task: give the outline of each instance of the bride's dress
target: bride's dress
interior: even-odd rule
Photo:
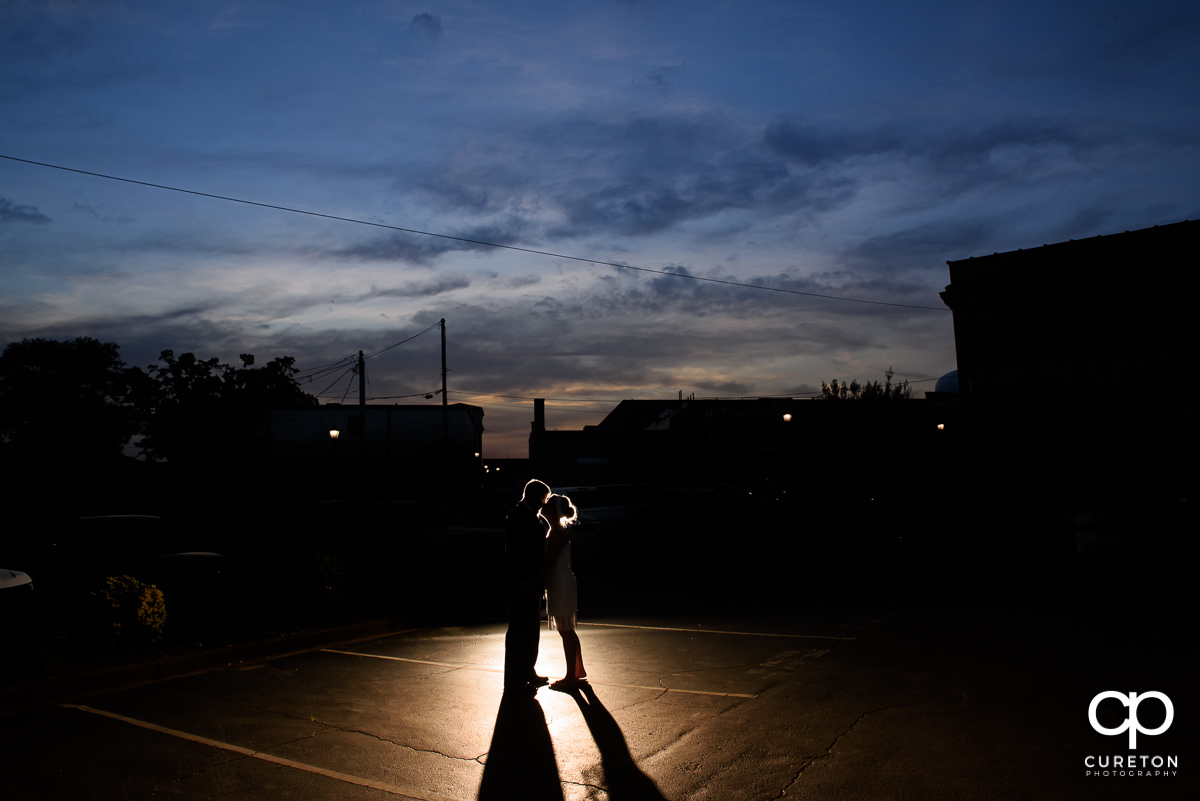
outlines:
[[[578,599],[577,583],[571,567],[570,556],[570,544],[568,540],[559,552],[556,560],[547,573],[546,582],[547,611],[550,627],[555,630],[575,630]]]

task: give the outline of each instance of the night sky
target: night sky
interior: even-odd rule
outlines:
[[[920,394],[956,365],[951,316],[936,294],[949,282],[946,261],[1199,218],[1200,199],[1200,5],[1189,2],[765,2],[628,0],[624,2],[227,2],[0,1],[0,345],[29,337],[91,337],[118,343],[127,364],[148,366],[164,348],[239,364],[237,355],[294,356],[310,391],[327,401],[358,400],[342,361],[364,350],[372,402],[418,402],[441,385],[439,318],[447,321],[450,400],[485,408],[485,456],[524,456],[534,397],[547,398],[549,428],[572,429],[595,423],[624,398],[808,396],[829,379],[880,380],[889,365]],[[1130,294],[1149,279],[1131,264]]]

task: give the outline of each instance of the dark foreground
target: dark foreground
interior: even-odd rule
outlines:
[[[0,716],[0,766],[7,799],[175,797],[258,799],[722,799],[1071,799],[1194,798],[1198,789],[1193,650],[1157,627],[1137,628],[1131,620],[1088,620],[1073,611],[997,603],[858,605],[839,613],[835,604],[786,610],[764,597],[755,612],[717,612],[710,602],[689,613],[678,598],[669,612],[658,610],[655,596],[626,596],[631,613],[588,617],[580,631],[592,683],[581,692],[507,696],[502,693],[503,624],[418,627],[356,641],[314,643],[292,654],[294,643],[246,661],[132,687],[92,692]],[[1140,737],[1133,752],[1123,736],[1100,735],[1088,723],[1089,701],[1101,691],[1154,690],[1174,700],[1176,718],[1166,733]],[[554,677],[562,672],[558,635],[544,630],[539,668]],[[1104,772],[1114,757],[1138,757],[1138,769]],[[1157,728],[1152,703],[1138,710],[1142,727]],[[841,589],[849,600],[856,594],[852,575]]]
[[[375,509],[348,524],[347,508],[330,504],[294,520],[244,518],[220,542],[241,567],[208,618],[151,642],[99,643],[28,631],[29,648],[10,649],[0,703],[0,769],[6,798],[147,797],[748,799],[773,798],[1195,798],[1199,750],[1193,633],[1194,562],[1185,548],[1152,552],[1117,547],[1075,530],[1051,529],[1054,546],[1032,553],[981,520],[976,537],[929,535],[935,527],[892,526],[887,519],[804,514],[798,507],[740,508],[719,516],[667,514],[593,521],[576,533],[575,568],[581,584],[581,638],[593,684],[585,693],[506,697],[501,692],[504,613],[499,571],[503,549],[493,520],[441,526],[409,509]],[[1092,700],[1102,693],[1160,693],[1172,703],[1172,722],[1158,699],[1131,707],[1109,697],[1089,719]],[[551,676],[562,672],[557,634],[544,632],[540,667]],[[1126,726],[1136,721],[1140,733],[1132,747]]]

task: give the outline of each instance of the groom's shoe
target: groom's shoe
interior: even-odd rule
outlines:
[[[526,681],[510,684],[506,683],[504,689],[505,693],[525,694],[532,696],[536,693],[539,687],[544,686],[549,683],[548,677],[535,676]]]

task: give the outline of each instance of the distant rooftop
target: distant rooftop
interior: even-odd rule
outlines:
[[[1041,254],[1047,250],[1066,249],[1076,251],[1094,249],[1107,249],[1115,246],[1128,247],[1137,247],[1142,240],[1153,239],[1160,248],[1163,242],[1177,238],[1193,240],[1200,235],[1200,221],[1185,220],[1180,222],[1142,229],[1044,245],[1033,248],[1024,248],[981,256],[974,256],[956,260],[948,260],[947,265],[960,265],[967,262],[991,259],[997,257],[1011,258],[1020,254]]]

